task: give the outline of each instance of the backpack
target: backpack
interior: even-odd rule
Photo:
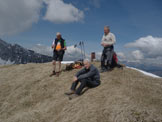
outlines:
[[[116,53],[114,52],[113,56],[113,60],[117,65],[118,61],[118,58]]]
[[[112,62],[110,67],[113,68],[115,68],[118,64],[118,58],[116,53],[114,52],[112,59]]]
[[[124,64],[120,64],[118,61],[118,58],[116,52],[114,52],[112,61],[111,68],[113,68],[118,67],[116,68],[121,68],[124,69],[122,68],[126,66]]]

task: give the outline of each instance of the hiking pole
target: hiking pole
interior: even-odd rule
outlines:
[[[84,60],[86,56],[85,55],[85,50],[84,41],[82,41],[83,48],[84,54]]]
[[[82,42],[79,43],[79,44],[81,48],[81,55],[82,59],[81,59],[83,62],[83,53],[82,46]]]

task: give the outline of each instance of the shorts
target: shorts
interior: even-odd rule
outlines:
[[[56,61],[62,61],[62,59],[63,61],[64,51],[60,50],[62,51],[54,51],[53,54],[53,60]]]

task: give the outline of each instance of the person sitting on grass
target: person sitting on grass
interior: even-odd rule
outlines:
[[[99,86],[100,84],[100,75],[98,69],[92,64],[91,63],[88,59],[85,59],[84,62],[84,68],[82,69],[78,72],[76,74],[74,77],[70,92],[65,93],[65,94],[70,96],[69,99],[72,99],[74,97],[78,97],[76,96],[81,95],[82,91],[85,87],[93,88]],[[80,81],[80,86],[76,89],[77,86]]]
[[[68,49],[66,47],[66,43],[64,39],[62,38],[61,33],[58,32],[56,35],[57,36],[55,40],[54,40],[52,45],[53,53],[53,67],[54,65],[53,69],[54,67],[52,74],[50,76],[56,75],[56,62],[57,60],[59,64],[59,72],[57,74],[58,74],[58,76],[61,71],[61,62],[63,59],[64,54],[66,49]]]

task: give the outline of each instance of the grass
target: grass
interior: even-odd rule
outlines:
[[[101,80],[102,82],[100,86],[96,88],[88,90],[86,93],[81,96],[70,101],[68,99],[64,94],[64,92],[68,91],[71,85],[73,75],[79,70],[73,70],[68,72],[64,72],[58,77],[48,77],[52,70],[51,63],[47,63],[45,64],[32,64],[4,66],[0,66],[0,122],[162,122],[162,79],[153,78],[148,76],[146,76],[137,71],[125,68],[123,70],[119,69],[115,69],[111,72],[101,74]],[[99,67],[99,63],[95,63],[96,66]]]

